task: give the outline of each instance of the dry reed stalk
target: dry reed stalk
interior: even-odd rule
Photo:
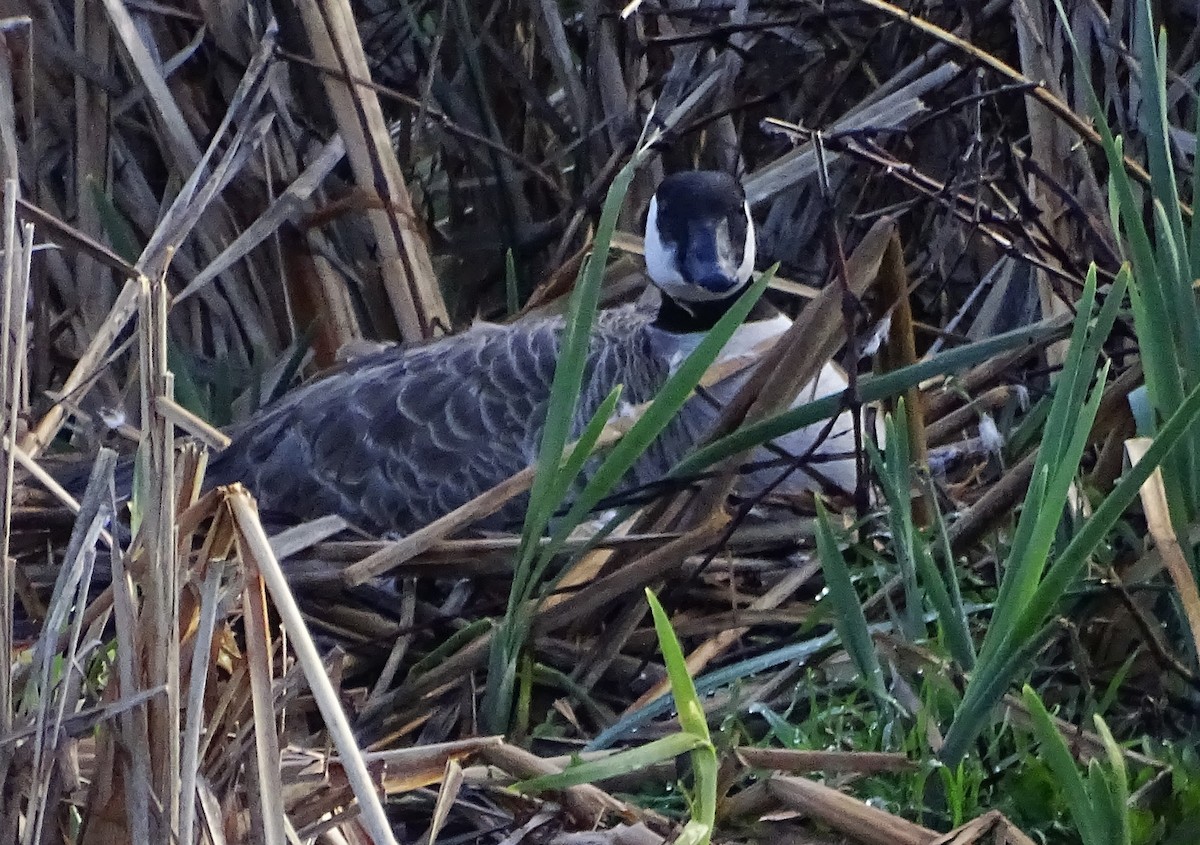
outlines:
[[[633,819],[643,815],[637,808],[615,798],[594,785],[571,786],[561,792],[563,804],[577,823],[586,827],[592,827],[605,815],[610,813]],[[486,762],[508,773],[518,779],[525,779],[561,771],[561,767],[544,760],[525,750],[507,743],[481,749],[480,755]]]
[[[996,810],[992,810],[950,832],[931,841],[928,845],[973,845],[985,843],[989,845],[1034,845],[1035,840],[1025,834],[1001,813]]]
[[[181,740],[180,771],[180,809],[179,842],[193,843],[196,822],[197,786],[201,776],[199,750],[211,648],[216,628],[218,608],[218,592],[224,572],[224,566],[206,555],[210,562],[200,589],[199,622],[194,636],[188,688],[185,701],[186,711],[185,724]]]
[[[611,573],[588,584],[580,590],[549,606],[536,601],[525,611],[531,620],[531,630],[540,635],[572,625],[582,625],[596,614],[614,606],[626,596],[636,593],[678,567],[686,557],[710,546],[726,529],[726,518],[713,512],[704,522]],[[494,632],[491,628],[421,676],[407,679],[400,687],[376,699],[375,708],[362,718],[370,722],[373,735],[378,730],[377,723],[385,708],[396,709],[459,679],[466,673],[478,668],[486,658]],[[614,650],[605,652],[610,659],[616,655]]]
[[[277,734],[273,693],[272,638],[264,581],[257,567],[255,552],[248,546],[243,533],[239,532],[239,557],[247,563],[243,593],[243,618],[246,629],[246,653],[252,700],[253,733],[255,750],[255,775],[251,783],[249,806],[264,845],[284,845],[287,838],[285,830],[286,818],[280,769],[280,744]]]
[[[797,810],[866,845],[928,845],[939,836],[937,832],[861,802],[821,783],[798,777],[774,776],[768,782],[768,791],[786,807]]]
[[[100,328],[93,337],[62,386],[59,392],[60,397],[30,430],[21,442],[21,449],[36,458],[57,434],[67,416],[67,408],[62,398],[71,395],[88,385],[106,354],[137,308],[139,284],[136,278],[127,278],[113,305]]]
[[[457,759],[451,758],[446,761],[434,807],[427,831],[422,837],[422,841],[434,845],[440,832],[448,819],[464,783],[463,770]]]
[[[1074,139],[1066,126],[1035,98],[1029,97],[1026,101],[1032,160],[1059,185],[1073,185],[1078,196],[1092,201],[1091,211],[1103,213],[1103,197],[1091,166],[1073,167],[1071,162],[1078,159]],[[1058,25],[1057,14],[1050,5],[1018,0],[1012,11],[1022,70],[1054,96],[1061,97],[1059,82],[1072,61],[1064,38],[1054,37],[1053,31]],[[1040,181],[1031,179],[1028,189],[1044,223],[1061,244],[1076,240],[1063,198],[1043,187]],[[1037,285],[1044,318],[1072,313],[1072,305],[1052,284],[1053,280],[1044,273],[1037,272]],[[1052,367],[1061,367],[1066,358],[1068,344],[1064,341],[1049,346],[1046,351],[1048,362]]]
[[[1197,588],[1196,580],[1176,534],[1161,471],[1157,468],[1141,489],[1140,494],[1150,533],[1172,581],[1175,585],[1191,635],[1193,649],[1200,648],[1200,592]],[[1152,439],[1139,437],[1127,440],[1125,445],[1131,464],[1135,464],[1144,457],[1146,451],[1152,443]]]
[[[902,126],[929,111],[926,96],[943,88],[962,69],[953,62],[947,62],[869,106],[849,113],[825,130],[824,134],[834,138],[843,135],[852,137],[855,132],[871,126],[891,125]],[[808,141],[747,175],[743,180],[748,200],[753,208],[814,177],[820,165],[815,144]],[[826,163],[833,166],[838,160],[837,153],[826,155]]]
[[[35,647],[29,681],[37,696],[33,698],[34,733],[25,830],[22,845],[37,845],[52,827],[51,814],[57,814],[62,796],[58,792],[60,742],[65,738],[62,725],[67,706],[74,708],[80,689],[71,679],[79,673],[80,642],[87,596],[91,583],[100,531],[112,514],[103,492],[115,464],[115,455],[110,452],[97,461],[67,552],[66,564],[60,571],[45,622],[46,632],[69,630],[66,647],[60,655],[55,646],[55,637],[42,636]],[[54,679],[54,664],[61,656],[67,669],[65,678]]]
[[[320,149],[306,168],[271,204],[261,215],[252,222],[215,258],[174,295],[173,305],[179,304],[247,257],[253,249],[277,233],[280,227],[287,222],[295,222],[301,211],[345,155],[345,143],[340,135],[330,140]]]
[[[0,435],[8,446],[17,443],[20,414],[27,407],[26,318],[29,283],[29,264],[32,253],[32,227],[17,223],[16,207],[20,186],[14,79],[14,53],[8,41],[24,28],[29,41],[29,23],[27,19],[0,27],[0,179],[4,186],[2,232],[3,264],[0,268],[0,329],[4,334],[0,342]],[[16,562],[10,557],[16,448],[6,448],[0,464],[2,487],[0,493],[0,656],[0,737],[11,734],[14,724],[13,669],[15,608],[14,603]],[[8,833],[15,837],[19,812],[19,794],[0,796],[0,834]],[[9,749],[0,749],[0,782],[8,782],[13,757]]]
[[[76,226],[84,232],[102,232],[103,224],[98,202],[92,194],[110,182],[112,147],[107,141],[111,136],[110,112],[107,92],[81,75],[76,75],[73,80],[75,113],[74,184],[76,195]],[[112,39],[102,4],[74,0],[74,48],[97,68],[107,71],[112,63]],[[99,328],[112,305],[113,292],[108,284],[92,284],[94,294],[81,301],[81,319],[88,337]],[[87,252],[78,252],[75,257],[73,270],[79,280],[105,281],[111,279],[95,256]]]
[[[1087,119],[1081,116],[1046,87],[1021,73],[996,56],[950,32],[885,0],[858,0],[863,4],[879,11],[903,23],[929,35],[961,51],[1002,77],[1027,87],[1030,96],[1081,137],[1095,147],[1101,147],[1100,134],[1094,130]],[[1128,156],[1124,160],[1125,167],[1131,176],[1144,185],[1150,185],[1149,173],[1137,162]],[[1181,208],[1189,218],[1192,211],[1181,202]]]
[[[461,763],[476,756],[486,747],[501,745],[505,741],[499,736],[482,736],[441,743],[434,743],[408,748],[399,748],[382,751],[363,752],[363,760],[369,764],[383,767],[383,781],[385,790],[390,794],[412,791],[439,781],[449,760],[455,760]]]
[[[158,411],[157,397],[173,397],[175,383],[167,363],[167,316],[166,261],[161,262],[151,281],[143,275],[139,303],[139,340],[143,431],[143,470],[147,479],[141,533],[146,556],[139,581],[143,599],[140,619],[143,667],[142,674],[149,686],[162,686],[167,694],[150,702],[148,717],[152,787],[163,807],[156,834],[159,838],[178,837],[179,827],[180,704],[179,597],[182,582],[177,547],[174,429],[169,420]]]
[[[883,772],[906,772],[918,769],[918,763],[910,759],[903,753],[788,749],[787,748],[739,748],[736,755],[744,766],[754,769],[769,769],[782,772],[820,772],[840,774],[877,774]]]
[[[947,414],[926,427],[927,441],[929,446],[939,446],[947,443],[956,437],[958,433],[979,422],[982,415],[994,413],[1007,404],[1014,398],[1016,391],[1010,385],[998,385],[985,391],[973,399],[966,405]]]
[[[260,523],[252,499],[246,491],[236,486],[227,495],[236,526],[240,552],[258,575],[268,591],[319,708],[359,805],[361,822],[377,843],[391,843],[395,841],[359,747],[350,729],[340,702],[334,692],[322,662]],[[278,754],[273,758],[277,766]]]
[[[385,209],[367,213],[381,254],[380,271],[402,337],[408,340],[430,338],[449,328],[449,318],[434,275],[426,241],[413,210],[411,199],[395,156],[375,92],[326,76],[323,81],[359,186],[380,199]],[[369,69],[348,0],[302,0],[297,4],[316,60],[326,66],[339,68],[346,77],[369,78]]]
[[[880,286],[888,303],[890,325],[879,355],[879,368],[885,372],[918,363],[909,278],[905,265],[903,248],[898,235],[889,240],[880,268]],[[920,386],[914,386],[903,393],[909,454],[912,464],[922,470],[928,470],[928,444],[923,405],[924,399]],[[918,525],[924,527],[931,523],[931,505],[920,492],[912,492],[913,517]],[[893,401],[886,404],[894,411],[897,402]]]

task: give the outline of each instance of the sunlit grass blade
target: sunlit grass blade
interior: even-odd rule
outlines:
[[[663,656],[682,732],[600,759],[572,766],[559,773],[545,775],[519,782],[512,787],[519,792],[529,793],[552,789],[561,789],[643,769],[686,753],[690,753],[694,780],[692,795],[692,816],[678,840],[703,845],[710,840],[715,824],[718,766],[716,751],[712,744],[703,707],[687,667],[685,656],[664,609],[651,590],[645,590]]]
[[[645,592],[652,612],[656,633],[663,656],[682,728],[687,735],[697,740],[698,744],[691,754],[694,783],[692,795],[692,817],[679,841],[686,837],[686,841],[700,845],[708,842],[714,829],[717,796],[718,762],[709,732],[705,713],[687,666],[682,648],[670,624],[670,620],[654,593],[648,587]]]
[[[710,738],[703,708],[688,670],[684,653],[671,625],[669,618],[652,590],[646,588],[645,593],[650,606],[656,632],[678,711],[681,726],[685,731],[707,740]]]

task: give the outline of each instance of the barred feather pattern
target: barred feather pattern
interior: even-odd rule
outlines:
[[[345,369],[298,389],[233,432],[234,442],[212,461],[207,478],[211,485],[242,481],[254,492],[263,511],[298,520],[335,512],[369,533],[405,534],[440,517],[536,461],[564,325],[560,318],[505,327],[482,324],[460,335],[415,348],[388,350],[354,361]],[[622,384],[622,401],[635,404],[651,400],[668,376],[673,349],[663,332],[652,327],[652,315],[632,305],[598,314],[572,429],[576,438],[611,389]],[[639,460],[621,489],[640,486],[662,477],[703,434],[713,414],[684,410]],[[510,527],[522,518],[528,498],[519,496],[482,524],[486,527]],[[583,473],[585,480],[598,465],[593,460]]]

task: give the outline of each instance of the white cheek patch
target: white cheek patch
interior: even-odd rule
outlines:
[[[680,272],[676,245],[664,241],[659,230],[657,197],[653,197],[649,205],[644,242],[644,255],[648,274],[657,287],[677,302],[699,302],[726,299],[733,290],[714,291],[689,283]],[[747,223],[741,263],[735,269],[731,264],[732,245],[729,241],[729,224],[723,221],[718,230],[718,258],[724,271],[737,281],[739,287],[749,281],[753,273],[756,257],[756,240],[754,226],[747,203],[743,203]]]
[[[665,244],[659,231],[657,197],[650,201],[644,243],[644,254],[648,274],[657,285],[665,290],[673,288],[681,289],[687,287],[687,283],[679,271],[675,247]]]
[[[737,271],[737,278],[743,282],[749,280],[753,272],[756,260],[756,238],[755,229],[748,202],[745,202],[744,207],[747,222],[745,243],[743,249],[743,261]]]

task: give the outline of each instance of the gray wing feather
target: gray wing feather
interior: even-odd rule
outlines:
[[[558,319],[510,327],[479,326],[466,333],[415,349],[389,350],[361,360],[345,370],[301,388],[239,429],[231,446],[215,459],[208,475],[214,484],[243,479],[259,498],[262,509],[301,518],[333,512],[370,531],[407,533],[448,512],[535,461],[563,328]],[[667,366],[654,355],[646,335],[646,316],[628,308],[601,313],[594,335],[572,435],[577,435],[615,384],[623,383],[625,400],[636,404],[651,399],[667,376]],[[641,484],[659,477],[699,435],[683,413],[640,463],[628,483]],[[490,521],[507,525],[520,518],[526,502],[516,499]]]

